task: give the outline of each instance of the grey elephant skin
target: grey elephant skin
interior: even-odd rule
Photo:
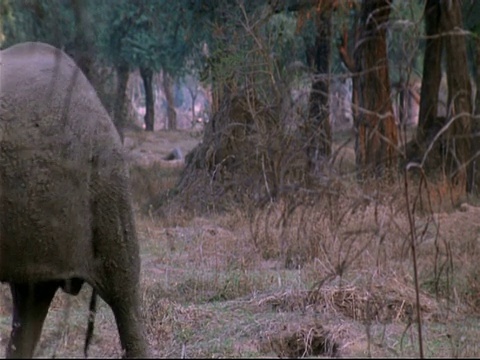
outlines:
[[[9,283],[13,300],[13,316],[11,336],[6,350],[6,357],[32,357],[52,298],[59,288],[76,296],[84,282],[89,283],[111,308],[115,317],[124,357],[143,357],[148,354],[141,319],[139,287],[140,265],[138,246],[130,196],[128,172],[121,142],[112,122],[99,100],[93,88],[71,58],[52,46],[40,43],[22,43],[0,51],[0,281]]]

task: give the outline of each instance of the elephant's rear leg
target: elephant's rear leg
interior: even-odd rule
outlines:
[[[135,290],[133,292],[122,297],[116,297],[106,300],[109,304],[114,314],[117,326],[119,332],[120,340],[123,352],[122,358],[147,358],[148,356],[146,339],[143,330],[138,295]]]
[[[6,353],[7,358],[32,358],[35,347],[39,339],[43,325],[46,316],[51,302],[59,286],[59,282],[44,282],[40,283],[25,283],[27,284],[11,283],[10,285],[13,303],[13,309],[12,330]]]

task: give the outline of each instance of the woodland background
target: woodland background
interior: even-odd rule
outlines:
[[[62,49],[74,59],[91,82],[115,124],[128,152],[142,257],[143,308],[149,341],[155,355],[164,357],[353,356],[392,356],[479,357],[480,273],[477,264],[480,248],[479,167],[480,57],[480,1],[301,0],[177,0],[93,0],[0,0],[0,48],[24,41],[44,41]],[[77,299],[58,293],[38,351],[40,356],[81,354],[89,289],[84,289]],[[112,316],[102,305],[91,356],[118,356],[118,348]],[[2,342],[10,329],[10,299],[6,288],[0,303]]]

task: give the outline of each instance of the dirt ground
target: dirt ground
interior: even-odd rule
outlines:
[[[187,130],[146,132],[139,130],[131,130],[125,132],[124,146],[128,151],[131,161],[136,164],[147,167],[154,163],[158,163],[165,167],[183,165],[182,161],[168,161],[164,159],[175,149],[179,149],[183,157],[197,145],[201,140],[202,135],[200,131],[185,131]]]
[[[409,223],[401,186],[381,194],[361,191],[353,183],[337,199],[332,212],[324,204],[299,206],[298,212],[292,211],[289,226],[279,225],[287,204],[278,203],[254,212],[239,209],[227,214],[184,216],[161,218],[137,211],[137,229],[141,247],[143,310],[147,336],[153,356],[170,358],[275,357],[418,357],[420,353],[419,329],[416,311],[421,310],[423,354],[429,357],[480,357],[478,342],[480,334],[480,270],[476,264],[480,251],[480,207],[465,203],[457,208],[447,207],[434,213],[414,213],[414,224]],[[82,357],[90,288],[85,285],[77,298],[58,292],[50,309],[36,353],[37,357]],[[198,133],[161,131],[149,134],[131,131],[126,134],[125,144],[133,164],[147,168],[153,165],[174,169],[169,175],[173,184],[183,165],[182,160],[164,161],[171,150],[178,147],[185,156],[201,139]],[[118,336],[111,311],[104,303],[100,302],[90,357],[121,357]],[[5,348],[11,325],[9,287],[2,285],[0,303],[0,343]],[[416,241],[416,264],[420,292],[416,299],[414,265],[410,244],[413,235]],[[286,266],[284,248],[297,254],[300,259],[294,266]],[[352,156],[352,149],[346,149],[346,156]]]

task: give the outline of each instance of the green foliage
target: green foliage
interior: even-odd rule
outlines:
[[[4,24],[13,22],[12,9],[9,0],[0,0],[0,47],[5,40],[4,29]]]
[[[58,47],[64,47],[72,41],[74,36],[74,19],[73,12],[70,6],[70,1],[63,0],[54,2],[47,0],[17,0],[13,1],[3,0],[0,3],[0,25],[2,26],[3,38],[2,46],[7,47],[16,43],[27,41],[40,41],[48,43]]]
[[[476,49],[478,41],[480,34],[480,1],[469,0],[462,3],[463,24],[466,31],[469,31],[471,36],[467,36],[468,43],[467,53],[469,58],[469,62],[471,73],[474,74],[477,72],[477,62],[476,58],[480,55]],[[469,41],[475,38],[475,41]]]
[[[463,13],[464,25],[465,29],[472,31],[475,35],[480,35],[480,2],[476,0],[469,0],[462,3],[463,7],[462,8]]]
[[[282,75],[287,75],[290,73],[289,66],[293,62],[297,60],[305,61],[305,44],[311,31],[307,31],[301,34],[296,32],[296,17],[290,13],[282,13],[273,15],[265,25],[263,32],[263,34],[270,44],[273,58],[278,64],[282,72]],[[309,26],[310,29],[311,22],[309,22]]]
[[[111,63],[128,65],[131,69],[143,67],[158,71],[163,70],[174,76],[181,73],[184,69],[186,60],[189,54],[189,39],[186,35],[188,29],[185,14],[181,7],[182,3],[164,0],[156,1],[141,0],[135,1],[121,0],[113,2],[107,0],[99,1],[99,6],[103,7],[105,16],[99,38],[99,46],[102,56]]]
[[[79,2],[86,23],[76,24],[72,0],[51,1],[47,0],[0,0],[0,27],[0,41],[4,38],[4,45],[8,46],[22,41],[42,41],[61,48],[72,46],[76,35],[76,26],[80,25],[80,30],[94,35],[92,39],[100,58],[112,65],[125,65],[132,69],[144,67],[157,71],[163,70],[174,76],[184,71],[186,61],[193,47],[192,43],[195,39],[190,28],[189,13],[184,8],[184,1],[116,0],[83,0]]]
[[[206,1],[197,1],[192,8],[199,41],[206,44],[206,51],[201,59],[203,67],[200,79],[214,83],[220,88],[225,84],[235,87],[247,87],[255,89],[257,95],[264,94],[265,98],[270,98],[274,88],[290,82],[295,75],[291,65],[297,62],[298,58],[303,58],[305,53],[302,35],[296,32],[296,18],[294,13],[284,12],[276,13],[264,1],[236,2],[218,0],[213,3]]]

